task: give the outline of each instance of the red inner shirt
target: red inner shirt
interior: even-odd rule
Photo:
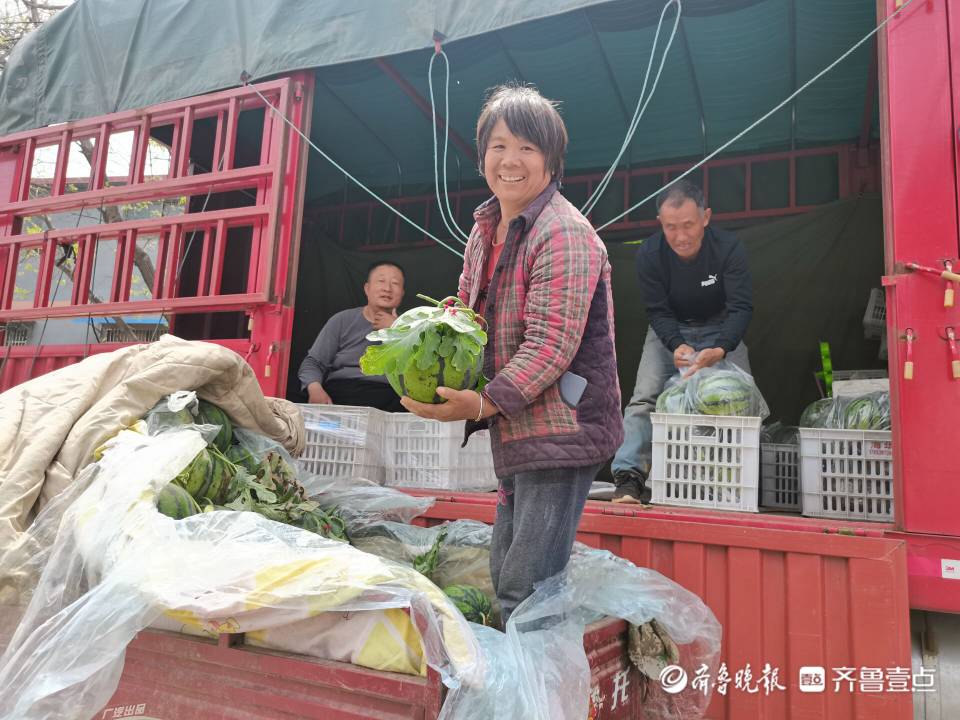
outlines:
[[[491,245],[491,251],[488,259],[487,272],[487,277],[488,283],[492,278],[499,258],[502,252],[505,242],[498,245]]]
[[[491,245],[490,252],[487,260],[486,275],[486,285],[480,294],[481,301],[478,304],[477,312],[484,317],[486,314],[489,286],[495,271],[498,260],[502,252],[505,242],[498,245]]]

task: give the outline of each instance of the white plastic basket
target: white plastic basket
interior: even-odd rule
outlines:
[[[714,416],[655,413],[651,415],[653,432],[652,503],[753,512],[758,510],[759,441],[761,421],[759,417]]]
[[[304,417],[306,432],[305,450],[297,460],[304,471],[325,478],[352,478],[361,477],[383,485],[385,475],[382,451],[384,421],[388,414],[374,408],[337,405],[301,404],[300,408]]]
[[[799,444],[779,443],[763,443],[761,447],[761,506],[783,510],[801,511],[801,495],[799,473],[799,462],[800,448]]]
[[[885,321],[886,312],[885,307],[885,295],[883,290],[878,288],[872,288],[870,294],[868,304],[863,319],[864,335],[865,339],[875,338],[879,338],[886,324]]]
[[[890,431],[868,431],[801,428],[801,478],[803,493],[803,516],[892,522],[894,515],[892,443]]]
[[[441,422],[401,413],[389,414],[386,421],[384,449],[387,486],[457,491],[491,491],[497,488],[498,482],[494,470],[488,431],[479,431],[472,434],[466,447],[462,448],[465,422]]]

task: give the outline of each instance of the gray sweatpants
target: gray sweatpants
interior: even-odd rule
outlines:
[[[500,479],[496,518],[492,536],[490,563],[493,585],[501,607],[504,626],[516,607],[533,592],[534,584],[548,578],[564,569],[569,559],[577,528],[591,485],[602,465],[584,467],[541,470],[520,473]]]

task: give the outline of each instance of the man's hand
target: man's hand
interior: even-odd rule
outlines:
[[[698,352],[693,362],[689,364],[689,368],[684,374],[684,378],[689,377],[704,368],[712,366],[724,358],[726,353],[723,348],[716,347],[704,349]]]
[[[374,330],[378,330],[390,327],[397,318],[396,308],[389,311],[379,309],[373,312],[373,318],[371,323]]]
[[[333,404],[331,398],[323,388],[320,382],[312,382],[307,387],[309,404]]]
[[[686,344],[682,344],[676,348],[673,355],[675,367],[679,370],[683,370],[691,365],[691,359],[697,352],[690,346]]]
[[[401,404],[410,412],[420,417],[442,421],[476,420],[480,411],[480,394],[472,390],[464,390],[460,391],[444,387],[438,387],[436,393],[447,402],[436,404],[422,403],[405,396],[401,398]],[[483,411],[481,419],[491,417],[498,412],[497,406],[485,398],[483,404]]]

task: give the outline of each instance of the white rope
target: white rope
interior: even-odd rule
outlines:
[[[623,155],[630,146],[637,128],[658,85],[665,63],[667,56],[675,38],[681,16],[682,6],[680,0],[668,0],[661,13],[651,48],[649,60],[634,115],[629,126],[623,143],[617,156],[596,188],[581,209],[581,213],[586,216],[592,211],[611,180]],[[677,12],[671,33],[664,50],[658,70],[648,96],[646,91],[656,52],[657,45],[667,10],[674,3],[677,7]]]
[[[250,85],[250,89],[275,113],[306,142],[310,147],[361,188],[390,211],[397,215],[401,219],[462,259],[463,254],[430,233],[388,203],[349,172],[322,150],[275,106],[254,86]]]
[[[694,172],[740,139],[749,132],[768,119],[839,64],[882,29],[891,21],[911,5],[914,0],[907,0],[902,6],[897,9],[876,27],[830,64],[807,81],[799,88],[771,110],[755,121],[742,131],[680,175],[615,217],[595,229],[599,232],[624,217],[657,196],[660,192]]]
[[[447,162],[450,127],[449,96],[450,69],[448,59],[444,51],[440,49],[432,55],[428,68],[428,81],[431,109],[431,125],[433,145],[433,163],[435,192],[437,201],[437,206],[445,226],[454,238],[464,243],[470,237],[459,227],[450,205],[447,181]],[[433,86],[433,75],[432,70],[434,62],[439,55],[443,58],[446,70],[445,89],[443,162],[441,171],[438,167],[438,160],[436,107]],[[443,178],[443,203],[440,197],[440,174]],[[446,215],[444,211],[444,201],[446,208]]]

